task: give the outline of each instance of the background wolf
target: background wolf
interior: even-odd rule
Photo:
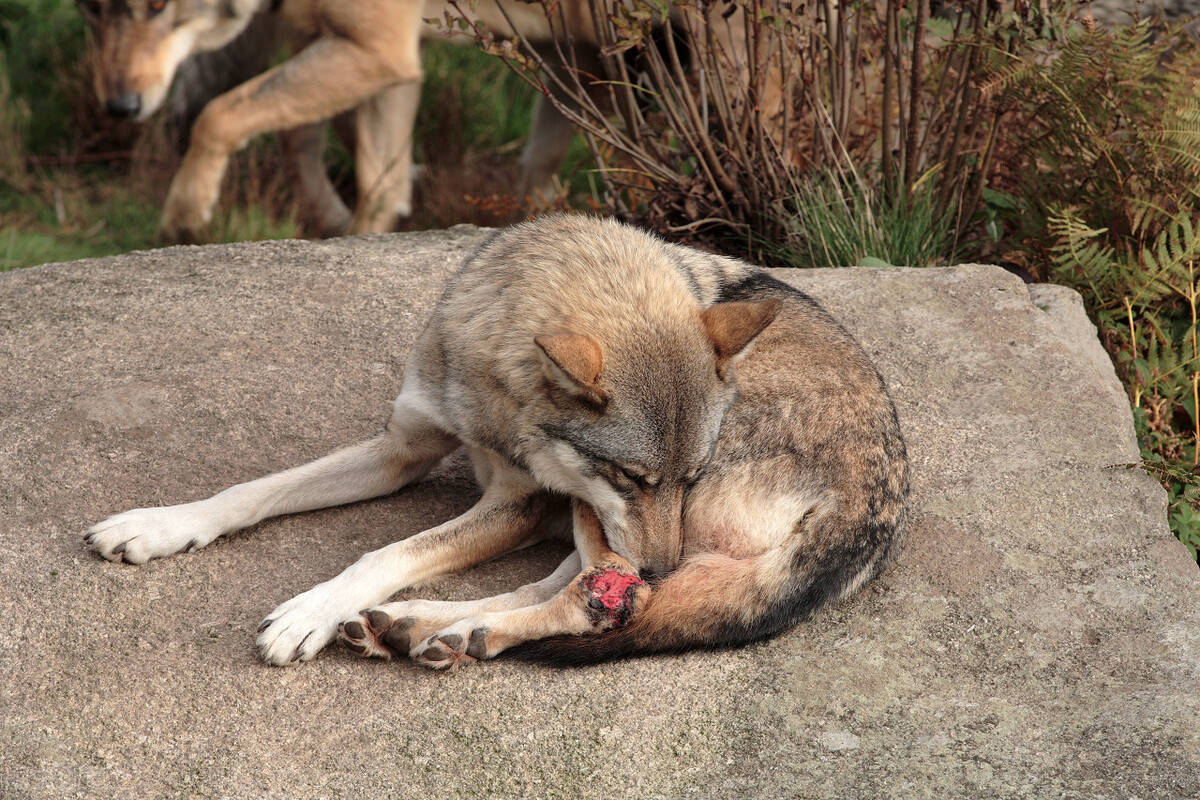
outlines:
[[[823,603],[851,592],[882,569],[896,549],[905,516],[909,471],[894,408],[878,374],[854,340],[811,299],[741,262],[672,245],[613,221],[555,216],[507,229],[482,248],[452,280],[411,358],[387,428],[375,438],[307,465],[234,487],[204,501],[119,514],[91,528],[86,539],[106,558],[134,563],[203,546],[220,535],[271,516],[384,495],[418,478],[459,445],[467,448],[484,491],[477,505],[456,520],[368,554],[340,575],[279,606],[262,624],[258,642],[264,660],[278,665],[311,658],[341,630],[352,647],[368,655],[409,655],[426,666],[443,667],[549,637],[518,652],[578,663],[622,655],[739,644],[781,632]],[[464,603],[409,601],[379,605],[397,590],[561,532],[567,508],[573,508],[575,550],[549,578],[505,595]]]
[[[573,70],[586,77],[584,95],[604,96],[594,10],[587,0],[566,0],[548,9],[537,3],[485,1],[458,4],[439,0],[228,0],[76,0],[94,35],[93,84],[101,104],[114,116],[144,120],[163,104],[178,68],[186,96],[175,103],[174,116],[184,125],[195,115],[188,150],[167,194],[159,233],[174,242],[197,239],[209,222],[229,157],[257,135],[277,131],[293,172],[306,230],[319,235],[389,231],[411,211],[413,130],[420,92],[419,39],[437,37],[468,44],[473,38],[453,23],[467,20],[501,36],[515,36],[548,56],[562,45],[574,52]],[[575,128],[546,97],[538,97],[529,140],[521,155],[521,177],[515,193],[521,201],[550,196],[553,177],[565,158]],[[668,5],[674,23],[685,38],[714,37],[735,62],[744,61],[744,11],[738,4]],[[345,118],[352,110],[358,199],[352,215],[330,183],[323,167],[324,119]],[[269,70],[266,65],[277,50],[293,55]],[[219,93],[196,115],[208,87]],[[188,67],[185,58],[216,53]],[[765,103],[778,103],[778,91],[771,90]]]

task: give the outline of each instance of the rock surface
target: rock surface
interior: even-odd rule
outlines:
[[[452,461],[427,481],[386,499],[266,522],[195,553],[135,567],[104,562],[84,551],[79,535],[90,523],[126,508],[191,500],[370,435],[382,424],[400,383],[404,359],[445,278],[485,234],[470,229],[353,239],[167,249],[0,274],[0,762],[0,798],[591,797],[610,794],[642,798],[1195,797],[1200,795],[1200,573],[1166,528],[1164,491],[1137,469],[1129,408],[1075,298],[1066,290],[1038,289],[1035,303],[1023,283],[996,267],[778,272],[824,302],[876,359],[895,396],[914,466],[914,508],[907,549],[894,567],[864,592],[774,641],[733,652],[698,653],[562,671],[500,661],[437,675],[405,663],[368,662],[336,647],[297,669],[266,668],[253,655],[254,627],[276,604],[338,572],[361,553],[445,520],[470,505],[475,493],[463,464]],[[446,599],[488,595],[545,574],[563,551],[546,545],[436,582],[419,593]]]

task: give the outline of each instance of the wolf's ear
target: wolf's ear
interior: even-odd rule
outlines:
[[[592,336],[576,333],[535,336],[543,367],[548,378],[557,386],[594,404],[603,406],[609,397],[599,383],[599,377],[604,365],[604,354],[601,345]]]
[[[740,356],[748,352],[748,347],[754,340],[775,318],[782,304],[777,299],[757,302],[730,302],[715,304],[701,313],[702,322],[716,354],[716,366],[719,377],[725,378],[728,370]]]

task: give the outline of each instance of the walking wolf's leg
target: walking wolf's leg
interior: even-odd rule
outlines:
[[[209,221],[229,158],[252,137],[270,131],[291,128],[320,121],[355,106],[394,84],[421,80],[419,49],[422,3],[417,0],[406,0],[368,26],[353,20],[356,39],[323,35],[294,57],[208,103],[193,128],[189,150],[168,191],[162,223],[163,236],[177,240],[193,239]],[[327,13],[353,15],[358,4],[328,4]],[[330,27],[337,31],[340,20],[329,20]]]
[[[358,203],[350,233],[389,232],[394,228],[398,217],[406,217],[411,213],[413,132],[421,87],[419,83],[406,83],[387,88],[363,103],[357,108],[355,170],[358,187]]]
[[[520,158],[521,174],[518,190],[518,198],[535,208],[554,205],[554,177],[563,165],[571,142],[576,132],[574,124],[563,115],[546,96],[538,96],[534,111],[530,136]],[[578,77],[582,90],[590,95],[592,101],[602,107],[606,105],[603,88],[588,76],[603,75],[603,69],[597,56],[581,46],[575,54],[577,70],[560,70],[560,79],[570,88]],[[558,100],[573,106],[574,102],[566,96],[552,76],[547,81]],[[553,64],[558,57],[554,47],[547,47],[543,53],[547,64]]]
[[[326,127],[323,122],[319,122],[280,132],[279,137],[296,186],[302,227],[306,235],[325,237],[337,236],[345,233],[350,224],[352,216],[332,185],[325,170],[324,157]]]
[[[270,664],[282,665],[311,658],[333,638],[340,623],[357,617],[360,610],[379,604],[400,589],[470,566],[537,541],[543,534],[541,523],[560,499],[542,491],[526,477],[520,474],[517,480],[494,479],[476,505],[457,519],[367,554],[336,577],[305,592],[279,606],[263,622],[257,642],[262,658]]]
[[[91,527],[84,538],[104,558],[136,564],[184,550],[197,550],[223,534],[251,525],[269,517],[343,504],[391,493],[422,476],[458,445],[457,439],[438,427],[418,409],[419,403],[401,394],[386,430],[372,439],[340,450],[313,462],[229,488],[205,500],[172,506],[137,509],[115,515]]]
[[[522,642],[557,635],[577,635],[598,632],[623,624],[647,602],[651,590],[627,561],[609,548],[600,523],[592,508],[576,500],[574,518],[575,539],[582,570],[552,596],[537,604],[509,610],[488,610],[460,620],[421,641],[413,636],[411,654],[416,662],[435,669],[451,667],[463,660],[491,658],[506,649]],[[414,630],[422,629],[421,622],[412,625]]]
[[[519,199],[535,208],[550,205],[554,202],[554,176],[562,166],[575,131],[574,124],[561,114],[547,98],[539,96],[535,106],[530,138],[520,157],[521,175],[518,189]]]

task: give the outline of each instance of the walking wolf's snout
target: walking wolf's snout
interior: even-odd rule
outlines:
[[[241,32],[248,20],[248,15],[233,13],[233,8],[254,7],[252,0],[229,0],[230,13],[205,15],[204,4],[192,0],[76,0],[95,41],[92,57],[93,88],[100,103],[111,117],[145,120],[163,104],[178,67],[196,48],[210,49],[222,46]]]

